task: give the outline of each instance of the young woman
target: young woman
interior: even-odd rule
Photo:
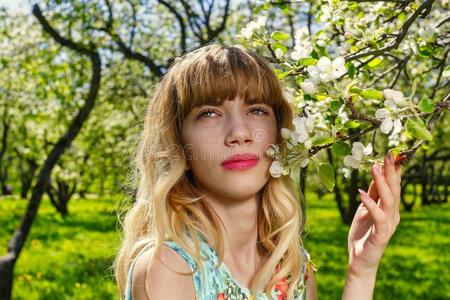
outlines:
[[[118,286],[125,299],[309,299],[317,299],[313,270],[308,253],[303,247],[301,238],[305,217],[304,205],[298,189],[286,175],[275,179],[269,175],[270,159],[264,154],[271,145],[278,145],[282,151],[288,151],[280,133],[282,127],[292,129],[293,110],[283,94],[281,85],[271,68],[260,56],[241,47],[210,44],[186,55],[174,63],[157,87],[148,108],[136,159],[139,183],[136,201],[124,220],[124,240],[115,264]],[[349,262],[343,299],[372,299],[377,269],[385,248],[399,221],[400,167],[395,165],[391,154],[385,157],[383,170],[377,163],[372,170],[373,180],[367,193],[361,190],[362,203],[358,209],[348,237]]]

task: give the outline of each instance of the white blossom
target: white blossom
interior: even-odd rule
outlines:
[[[288,173],[283,167],[280,162],[281,161],[274,160],[271,164],[269,171],[272,177],[277,178],[287,174]]]
[[[326,5],[322,5],[321,8],[322,15],[320,19],[321,22],[326,22],[332,19],[332,11],[331,7],[325,4]]]
[[[326,41],[324,39],[320,39],[316,41],[316,44],[322,47],[325,47],[326,45]]]
[[[266,26],[265,25],[267,21],[267,17],[265,16],[258,16],[257,21],[256,19],[256,24],[260,27]]]
[[[284,54],[282,49],[281,48],[277,48],[275,51],[275,54],[276,58],[280,59],[282,58]]]
[[[241,35],[246,38],[249,39],[252,37],[254,31],[264,26],[267,20],[267,17],[265,16],[259,16],[256,21],[252,21],[247,24],[247,26],[241,29]]]
[[[308,66],[307,70],[313,81],[318,82],[327,82],[334,79],[338,78],[347,72],[345,65],[345,59],[342,57],[338,57],[332,61],[327,57],[321,57],[318,62],[316,66]]]
[[[312,146],[312,141],[311,139],[307,139],[304,143],[304,147],[307,149],[310,149]]]
[[[403,92],[390,89],[385,89],[384,91],[383,89],[383,94],[386,100],[392,101],[393,103],[398,104],[402,103],[402,102],[404,98]]]
[[[311,94],[311,95],[317,92],[317,88],[313,80],[309,79],[307,79],[301,83],[300,86],[303,91],[307,94]]]
[[[308,165],[309,161],[309,160],[310,159],[306,158],[302,160],[301,160],[300,164],[302,168],[304,168]]]
[[[266,150],[265,154],[270,158],[275,158],[280,153],[280,149],[279,145],[271,144]]]
[[[291,54],[291,58],[294,60],[300,60],[298,59],[309,57],[313,49],[313,46],[310,39],[309,34],[308,28],[305,25],[304,27],[297,29],[294,36],[295,44],[294,50]]]
[[[379,120],[381,120],[380,131],[385,134],[389,134],[392,130],[392,134],[398,134],[402,129],[402,122],[396,115],[391,113],[388,109],[384,108],[379,108],[375,113],[375,117]],[[386,99],[385,104],[389,107],[395,112],[397,111],[397,106],[391,101]]]
[[[345,167],[342,169],[344,177],[346,178],[350,178],[351,174],[351,170],[349,168],[345,168]]]
[[[337,113],[337,117],[341,118],[340,119],[342,124],[346,123],[349,119],[348,113],[344,110],[340,110],[338,114]]]
[[[370,143],[366,146],[365,146],[360,142],[356,142],[352,144],[352,149],[351,151],[352,155],[348,155],[344,157],[344,165],[348,167],[351,167],[356,169],[359,168],[364,157],[369,155],[372,153],[373,149],[372,144]]]
[[[290,136],[291,130],[287,128],[281,128],[281,135],[283,139],[287,140]]]
[[[295,31],[295,36],[296,44],[298,43],[296,42],[301,42],[307,39],[309,39],[309,31],[307,26],[303,26]]]
[[[294,50],[291,54],[291,58],[294,60],[300,60],[298,59],[309,57],[313,49],[312,43],[309,41],[305,41],[300,43],[299,44],[298,42],[294,48]]]
[[[306,116],[298,117],[298,116],[294,118],[293,123],[295,126],[295,131],[299,133],[302,132],[310,133],[313,131],[314,127],[314,120],[312,117]]]

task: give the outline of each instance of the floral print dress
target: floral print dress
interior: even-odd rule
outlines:
[[[213,248],[204,240],[200,237],[202,255],[206,255],[207,259],[203,265],[201,272],[197,271],[193,274],[193,281],[197,300],[287,300],[286,292],[288,288],[287,281],[284,279],[279,282],[272,291],[271,295],[262,292],[254,294],[247,288],[243,286],[236,280],[223,262],[218,269],[216,265],[218,261],[218,256]],[[309,268],[313,267],[309,254],[304,248],[303,250],[304,259],[305,263],[302,268],[301,277],[299,282],[296,287],[293,300],[306,300],[305,285]],[[164,241],[165,244],[180,254],[187,263],[191,271],[196,270],[196,264],[191,256],[173,241]],[[124,298],[126,300],[132,300],[132,277],[135,259],[129,270]]]

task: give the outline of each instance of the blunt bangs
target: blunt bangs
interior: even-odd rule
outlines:
[[[205,105],[220,105],[226,100],[231,100],[238,97],[244,100],[246,104],[264,103],[272,107],[277,115],[277,123],[279,121],[284,99],[280,84],[277,77],[267,64],[257,56],[238,46],[225,46],[214,44],[199,49],[188,54],[173,66],[175,68],[173,86],[175,104],[177,112],[177,119],[181,122],[193,108]]]

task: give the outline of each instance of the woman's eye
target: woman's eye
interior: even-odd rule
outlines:
[[[218,114],[213,110],[204,110],[197,115],[197,119],[206,118],[212,117],[211,116],[211,114]],[[270,113],[265,109],[261,107],[254,107],[250,109],[250,112],[257,112],[254,114],[261,115],[266,115]]]
[[[265,109],[260,107],[255,107],[251,109],[251,111],[255,111],[260,112],[257,114],[262,115],[267,115],[268,113],[269,112]]]
[[[198,119],[202,118],[208,114],[212,113],[216,113],[215,111],[211,110],[206,110],[202,112],[201,112],[198,114],[197,119]]]

